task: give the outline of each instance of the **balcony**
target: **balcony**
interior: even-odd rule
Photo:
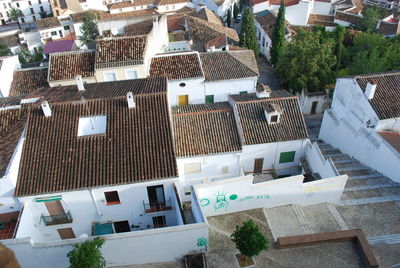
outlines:
[[[71,214],[69,210],[67,213],[57,215],[45,216],[42,213],[41,219],[45,224],[47,226],[63,224],[72,223],[73,220]]]
[[[150,204],[148,203],[144,203],[144,200],[143,203],[145,213],[153,213],[157,212],[164,211],[172,210],[171,202],[171,198],[167,201],[158,203],[159,202]]]

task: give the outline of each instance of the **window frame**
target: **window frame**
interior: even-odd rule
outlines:
[[[109,191],[102,193],[104,194],[105,200],[107,206],[112,205],[116,205],[121,204],[121,203],[118,191],[116,190],[114,191]],[[117,195],[113,197],[115,198],[115,197],[119,200],[107,201],[109,195],[109,198],[111,194],[115,194]]]
[[[137,79],[139,78],[138,71],[137,69],[126,69],[128,70],[124,70],[124,75],[126,80],[130,80]],[[131,72],[135,72],[136,76],[135,78],[128,78],[128,75],[127,74]]]
[[[117,81],[117,79],[116,72],[114,71],[105,71],[107,72],[103,72],[103,80],[106,82],[110,82]],[[109,75],[112,74],[114,75],[114,80],[109,80],[106,78],[108,74]]]
[[[292,163],[295,161],[296,151],[289,151],[287,152],[281,152],[279,158],[279,164]],[[288,155],[289,154],[291,155]]]

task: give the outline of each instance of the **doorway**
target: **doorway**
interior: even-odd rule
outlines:
[[[256,160],[255,158],[254,167],[254,173],[258,174],[262,173],[263,164],[264,158],[257,158]]]
[[[316,114],[317,104],[318,106],[318,101],[313,101],[312,103],[311,110],[311,114]]]
[[[179,106],[183,106],[188,105],[188,95],[181,95],[179,96],[178,97],[178,104]]]
[[[116,233],[126,232],[130,232],[131,231],[130,226],[128,221],[120,221],[118,222],[113,222],[114,228]]]
[[[158,186],[153,186],[147,187],[148,196],[149,200],[150,207],[158,206],[160,205],[164,205],[165,203],[165,197],[163,187],[163,185],[156,185]]]
[[[165,216],[155,216],[157,217],[152,217],[153,223],[154,228],[158,228],[167,227],[166,222]]]
[[[53,216],[65,214],[65,212],[61,203],[60,200],[55,200],[57,201],[51,201],[45,202],[45,205],[48,211],[50,216]]]

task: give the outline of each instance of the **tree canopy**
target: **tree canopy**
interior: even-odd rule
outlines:
[[[236,2],[234,4],[233,15],[235,20],[236,20],[238,15],[240,11],[240,10]]]
[[[227,26],[230,27],[231,25],[232,14],[231,9],[228,9],[227,12],[227,19],[226,17]]]
[[[81,41],[88,42],[93,42],[99,34],[98,26],[97,25],[96,20],[97,20],[96,16],[93,12],[89,11],[86,11],[84,15],[83,22],[80,28],[81,33],[82,31],[82,35],[80,38]]]
[[[18,18],[22,17],[24,16],[22,11],[21,10],[14,7],[12,7],[7,13],[8,17],[11,21],[15,21],[17,22],[20,29],[21,29],[21,26],[20,26]]]
[[[12,55],[12,53],[10,49],[5,45],[4,44],[0,44],[0,56],[7,56]]]
[[[234,232],[231,236],[232,240],[236,245],[240,253],[248,257],[252,257],[260,254],[264,250],[268,250],[268,246],[269,242],[260,231],[258,226],[251,220],[247,220],[242,226],[236,226],[236,230]]]
[[[333,82],[335,76],[333,70],[336,63],[336,57],[333,55],[334,51],[334,41],[330,38],[325,39],[320,37],[322,33],[320,31],[312,32],[313,31],[299,29],[295,38],[288,46],[278,61],[277,68],[278,73],[284,84],[295,92],[301,92],[302,88],[307,88],[311,92],[319,91],[323,89],[325,85]]]
[[[356,28],[360,30],[368,33],[372,33],[376,31],[376,28],[378,20],[384,18],[386,14],[385,10],[381,8],[373,6],[369,7],[368,7],[363,10],[362,18]]]
[[[69,268],[103,268],[107,265],[105,261],[100,250],[103,244],[104,244],[104,240],[98,237],[93,240],[84,242],[84,243],[74,245],[74,249],[67,254],[69,258],[70,264]]]
[[[285,2],[281,0],[281,3],[278,14],[276,22],[274,26],[272,37],[272,43],[270,53],[271,58],[271,62],[272,64],[276,64],[277,63],[279,58],[282,54],[284,50],[285,42]]]
[[[252,14],[250,8],[246,8],[242,21],[242,23],[239,38],[240,38],[239,45],[239,46],[253,50],[256,58],[258,58],[259,50],[254,19]]]

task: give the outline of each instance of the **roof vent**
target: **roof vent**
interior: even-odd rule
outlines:
[[[270,124],[279,123],[280,121],[280,117],[282,113],[282,110],[279,105],[270,103],[266,106],[264,110],[265,117],[269,125]]]
[[[271,93],[271,90],[269,86],[263,84],[259,84],[257,87],[256,93],[256,97],[259,98],[269,98]]]
[[[78,89],[78,91],[83,91],[85,90],[83,82],[82,77],[81,75],[78,75],[75,77]]]
[[[128,106],[129,109],[137,107],[136,106],[136,105],[132,92],[128,92],[127,94],[127,98]]]
[[[370,80],[367,84],[366,88],[365,93],[364,93],[367,98],[369,99],[373,99],[374,95],[376,90],[377,84],[375,80]]]
[[[47,101],[43,101],[41,104],[42,109],[45,116],[46,117],[50,117],[52,113],[49,105]]]

